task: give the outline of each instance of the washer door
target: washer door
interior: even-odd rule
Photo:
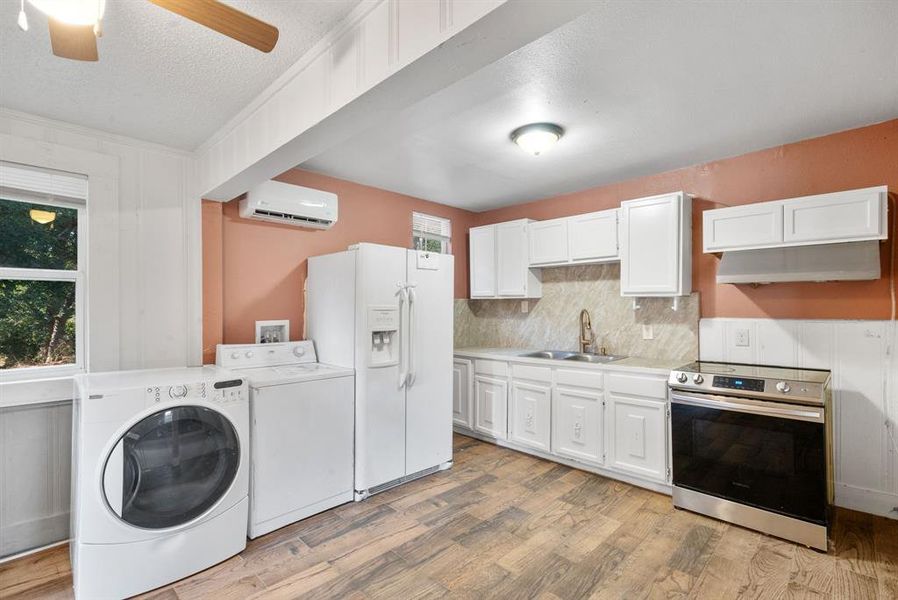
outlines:
[[[159,529],[174,527],[190,522],[203,514],[225,494],[236,477],[240,456],[238,435],[230,421],[221,414],[209,408],[197,406],[182,406],[162,410],[139,421],[124,434],[107,459],[104,474],[104,490],[109,507],[126,523],[140,528]]]

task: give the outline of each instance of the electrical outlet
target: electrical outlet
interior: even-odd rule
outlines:
[[[650,340],[654,339],[653,325],[649,324],[642,324],[642,340]]]
[[[744,347],[750,346],[750,337],[748,329],[735,329],[735,346]]]
[[[529,301],[525,300],[521,300],[521,313],[526,314],[529,312]]]

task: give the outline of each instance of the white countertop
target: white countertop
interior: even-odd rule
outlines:
[[[631,371],[668,376],[671,370],[678,368],[688,362],[681,359],[667,359],[636,357],[631,357],[607,363],[591,363],[575,361],[525,357],[520,355],[541,350],[543,349],[463,347],[454,349],[454,355],[462,357],[501,360],[510,360],[521,363],[551,365],[555,366],[562,365],[569,367],[608,370]]]

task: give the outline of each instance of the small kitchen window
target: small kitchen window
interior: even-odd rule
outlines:
[[[0,161],[0,379],[60,376],[80,371],[84,363],[84,308],[87,177]]]
[[[412,212],[412,248],[419,250],[424,250],[436,253],[451,254],[451,221],[445,218],[433,216],[421,213]]]

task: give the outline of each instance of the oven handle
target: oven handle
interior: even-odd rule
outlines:
[[[792,405],[787,405],[733,397],[714,395],[701,395],[671,391],[671,403],[676,404],[688,405],[727,411],[731,411],[819,423],[824,423],[824,409]]]

